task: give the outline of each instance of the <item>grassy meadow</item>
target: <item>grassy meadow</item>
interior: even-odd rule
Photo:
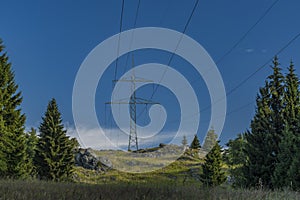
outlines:
[[[159,170],[146,173],[128,173],[122,172],[112,169],[105,172],[85,169],[81,167],[76,167],[72,182],[50,182],[35,180],[0,180],[0,200],[9,199],[19,199],[23,200],[31,199],[38,200],[80,199],[84,200],[109,199],[117,200],[134,199],[153,199],[157,200],[172,199],[186,199],[190,200],[197,199],[235,199],[239,200],[244,199],[268,199],[272,200],[293,199],[300,199],[300,194],[289,190],[277,191],[272,191],[260,189],[253,190],[245,189],[234,189],[227,183],[215,188],[209,188],[202,185],[199,179],[199,172],[201,172],[201,165],[205,160],[189,155],[185,155],[171,164]],[[137,156],[136,161],[146,162],[152,163],[152,159],[138,158]],[[127,159],[120,159],[114,162],[120,165]],[[114,154],[118,157],[124,157],[123,153],[119,151],[119,154]],[[104,152],[94,152],[100,155]],[[226,165],[223,169],[226,170]],[[159,159],[157,162],[161,162]]]
[[[300,199],[300,194],[295,192],[285,191],[244,190],[242,189],[235,190],[224,187],[211,188],[199,187],[196,185],[183,185],[169,184],[169,185],[157,183],[158,184],[150,183],[141,184],[133,183],[86,184],[82,183],[57,183],[32,180],[34,181],[26,181],[0,180],[0,199],[19,199],[26,200],[30,199],[41,200],[79,199],[83,200],[110,199],[153,199],[157,200],[170,199],[186,199],[190,200],[197,199],[234,199],[238,200],[247,199],[251,200],[256,199],[284,200],[285,199]]]

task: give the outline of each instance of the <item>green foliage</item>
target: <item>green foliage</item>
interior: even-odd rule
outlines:
[[[203,149],[206,151],[209,151],[214,147],[217,140],[217,134],[216,134],[214,129],[213,128],[209,130],[205,138],[205,141],[203,145]]]
[[[6,128],[4,124],[4,122],[1,116],[0,117],[0,151],[0,174],[3,175],[7,172],[7,150],[12,147],[10,147],[10,144],[8,144],[9,141],[7,137],[8,137],[8,133]]]
[[[295,189],[300,189],[300,171],[298,170],[299,164],[299,156],[300,152],[299,148],[300,144],[300,109],[299,84],[299,80],[295,72],[294,66],[292,61],[289,68],[289,73],[287,74],[285,84],[286,90],[284,98],[285,102],[285,108],[284,113],[286,126],[285,127],[284,138],[283,136],[282,140],[279,145],[279,150],[278,159],[272,180],[275,187],[280,188],[289,186]]]
[[[229,142],[225,145],[229,148],[225,150],[224,156],[224,160],[227,165],[228,165],[231,183],[232,183],[234,187],[239,186],[239,187],[244,185],[245,180],[243,176],[242,175],[242,168],[246,162],[247,160],[247,156],[245,152],[246,141],[244,137],[244,134],[238,134],[237,138],[233,140],[229,140]]]
[[[40,132],[40,137],[37,145],[37,149],[35,158],[35,162],[37,167],[37,172],[39,176],[43,179],[51,180],[56,181],[64,181],[70,179],[73,172],[74,162],[74,141],[69,139],[66,135],[66,131],[62,123],[61,115],[58,109],[55,99],[52,99],[49,103],[44,117],[42,118],[43,120],[39,128]]]
[[[300,158],[300,105],[299,79],[295,73],[295,68],[291,61],[288,74],[284,78],[279,67],[278,57],[275,57],[273,61],[273,74],[269,76],[265,83],[264,87],[260,88],[256,101],[257,105],[255,116],[251,122],[251,131],[248,131],[245,135],[244,157],[246,162],[242,163],[240,167],[234,169],[241,181],[239,184],[240,186],[253,187],[259,185],[264,188],[282,188],[289,187],[295,190],[300,190],[300,169],[299,171]]]
[[[191,149],[196,149],[201,148],[201,146],[198,138],[197,135],[195,135],[193,140],[190,146]]]
[[[243,170],[243,175],[246,179],[246,186],[253,187],[260,183],[264,187],[273,188],[271,178],[275,169],[275,162],[276,164],[279,148],[279,144],[283,136],[285,123],[283,114],[284,106],[284,78],[279,67],[278,57],[275,57],[273,61],[273,74],[269,76],[265,84],[265,87],[261,88],[256,100],[257,106],[255,116],[251,123],[251,132],[248,132],[244,135],[247,141],[245,151],[248,158]]]
[[[4,45],[2,44],[2,40],[0,40],[0,125],[1,134],[0,147],[0,161],[1,175],[7,177],[26,177],[28,174],[28,167],[26,149],[26,140],[24,130],[25,119],[25,115],[21,114],[20,106],[22,101],[21,92],[18,91],[18,86],[15,82],[14,78],[14,74],[11,68],[11,64],[9,63],[9,59],[7,55],[4,51]]]
[[[218,142],[216,142],[215,145],[210,152],[206,155],[205,160],[205,162],[203,166],[203,172],[201,175],[201,179],[204,185],[209,186],[217,186],[225,182],[226,178],[225,174],[222,170],[222,159],[221,148]]]
[[[28,170],[29,171],[31,176],[35,176],[36,174],[36,169],[34,165],[34,160],[36,152],[38,140],[37,134],[35,129],[34,128],[30,128],[32,129],[26,134],[26,143],[27,149],[28,161],[26,161],[30,164]]]

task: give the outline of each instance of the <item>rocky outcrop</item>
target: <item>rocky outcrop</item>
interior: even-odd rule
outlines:
[[[92,149],[88,148],[90,149],[79,149],[75,154],[75,164],[76,166],[80,166],[86,169],[101,171],[107,171],[107,170],[112,168],[112,163],[108,158],[104,157],[100,157],[96,156]]]

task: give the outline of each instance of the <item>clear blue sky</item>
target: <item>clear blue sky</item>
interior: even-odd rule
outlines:
[[[5,44],[16,75],[16,81],[19,85],[23,95],[22,111],[27,115],[26,127],[38,127],[49,100],[53,97],[57,99],[64,121],[73,127],[72,104],[72,90],[76,74],[83,60],[94,47],[109,37],[119,32],[119,24],[122,0],[93,0],[85,1],[81,0],[47,1],[35,0],[21,1],[11,0],[1,2],[0,20],[1,18],[0,36]],[[225,59],[218,64],[227,91],[233,88],[270,58],[293,37],[300,32],[300,0],[294,0],[284,1],[280,0],[271,11]],[[227,0],[201,0],[187,29],[186,34],[198,41],[208,52],[216,62],[256,21],[275,0],[253,0],[249,1]],[[267,66],[236,91],[228,97],[228,116],[220,139],[223,144],[248,128],[255,109],[254,101],[259,87],[263,85],[266,76],[271,73],[271,69]],[[163,0],[141,0],[140,8],[136,27],[163,27],[173,29],[181,32],[189,16],[195,1]],[[297,72],[300,72],[300,38],[278,56],[284,70],[288,65],[290,60],[293,59]],[[170,54],[163,52],[147,50],[135,53],[136,64],[152,62],[168,63]],[[122,31],[133,28],[135,13],[138,0],[125,0]],[[176,100],[169,101],[172,96],[166,89],[160,88],[153,100],[169,104],[170,120],[178,118],[177,105]],[[98,117],[103,119],[104,102],[109,100],[108,94],[110,90],[98,89],[96,97],[96,107],[99,112]],[[201,100],[200,109],[209,105],[208,93],[202,80],[198,76],[199,80],[192,85],[198,89],[198,96]],[[208,128],[209,111],[203,111],[201,115],[199,134]],[[185,61],[175,57],[171,65],[175,68],[179,65],[186,65]],[[145,99],[151,95],[151,86],[139,92]],[[184,73],[190,81],[196,79],[192,70]],[[118,65],[121,69],[125,66],[126,58],[121,58]],[[140,118],[139,123],[146,123],[148,119],[146,115]],[[176,129],[177,124],[169,124],[166,129]],[[105,88],[111,88],[111,83],[106,82]],[[243,105],[252,103],[247,106],[239,109]]]

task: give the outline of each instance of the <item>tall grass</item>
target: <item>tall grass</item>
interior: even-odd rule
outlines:
[[[201,188],[198,186],[188,185],[190,186],[182,186],[159,184],[109,184],[93,185],[74,183],[60,183],[40,181],[35,180],[29,181],[0,180],[0,199],[33,199],[37,200],[41,199],[45,200],[60,199],[80,199],[84,200],[89,199],[118,199],[122,200],[129,199],[154,199],[156,200],[163,199],[235,199],[239,200],[246,199],[276,199],[280,200],[285,199],[300,199],[300,193],[288,191],[275,191],[253,190],[235,190],[221,187],[213,188]]]

